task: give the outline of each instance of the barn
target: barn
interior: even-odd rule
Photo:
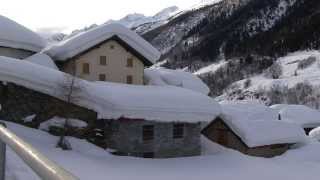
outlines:
[[[302,128],[294,124],[278,121],[275,119],[275,115],[268,107],[258,104],[229,102],[221,105],[222,111],[222,115],[218,117],[202,130],[202,134],[212,141],[221,145],[227,147],[248,155],[268,158],[280,155],[284,153],[289,149],[291,145],[304,142],[305,138]]]
[[[39,35],[23,26],[5,17],[0,15],[0,56],[12,57],[13,58],[20,59],[24,59],[36,53],[41,51],[46,45],[46,43]]]

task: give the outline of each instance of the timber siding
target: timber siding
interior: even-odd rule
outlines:
[[[289,149],[290,145],[291,144],[276,144],[257,147],[251,148],[246,145],[241,139],[241,138],[234,133],[231,129],[221,118],[218,118],[214,121],[201,132],[203,133],[206,137],[212,141],[224,146],[238,151],[244,154],[250,155],[253,156],[264,157],[269,158],[280,155],[284,153]]]
[[[173,137],[173,122],[159,122],[140,120],[126,119],[122,118],[118,120],[105,120],[105,129],[106,143],[108,148],[116,150],[117,154],[129,156],[143,157],[145,153],[154,153],[154,158],[169,158],[178,157],[193,156],[200,155],[201,152],[200,135],[201,130],[200,123],[184,123],[184,134],[183,138],[175,139]],[[154,125],[154,140],[144,141],[143,138],[143,125]]]
[[[127,83],[128,76],[132,77],[132,84],[141,85],[143,84],[144,68],[144,64],[142,59],[140,59],[127,49],[125,48],[115,40],[109,40],[104,43],[81,54],[72,58],[62,65],[62,70],[70,74],[74,74],[78,77],[91,81],[99,81],[99,77],[102,73],[106,77],[106,81],[118,83]],[[89,66],[89,73],[83,73],[83,64],[88,62]],[[106,56],[106,65],[100,65],[100,56]],[[132,68],[127,66],[127,60],[128,58],[133,60]]]

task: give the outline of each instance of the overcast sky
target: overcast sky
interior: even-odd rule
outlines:
[[[100,24],[110,19],[116,20],[130,13],[141,13],[149,16],[153,15],[164,8],[175,5],[181,8],[186,8],[198,3],[202,0],[111,0],[37,0],[1,0],[0,7],[0,14],[12,19],[24,25],[25,26],[37,31],[44,28],[48,30],[52,29],[67,32],[73,29],[80,28],[90,25],[94,23]]]

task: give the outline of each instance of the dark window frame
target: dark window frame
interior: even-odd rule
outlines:
[[[133,76],[131,75],[127,75],[126,79],[126,83],[129,84],[133,84]]]
[[[174,124],[173,127],[173,138],[175,139],[179,139],[184,138],[185,134],[185,124],[181,123],[176,123],[178,124]]]
[[[105,56],[100,56],[100,65],[107,66],[107,57]]]
[[[155,157],[155,153],[153,152],[144,152],[143,154],[143,158],[151,158],[151,159]]]
[[[106,81],[106,74],[99,74],[99,81]]]
[[[135,60],[132,58],[127,58],[127,65],[125,66],[132,68],[134,63],[133,61]]]
[[[88,63],[83,63],[82,66],[82,73],[85,74],[90,74],[90,64]]]
[[[142,128],[142,140],[145,142],[153,141],[154,139],[154,125],[144,125]]]

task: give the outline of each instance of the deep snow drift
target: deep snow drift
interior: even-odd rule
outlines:
[[[55,147],[58,138],[41,131],[25,127],[7,122],[8,128],[20,137],[31,144],[50,159],[54,161],[77,176],[82,180],[99,180],[103,179],[122,180],[134,179],[145,180],[161,180],[165,179],[170,180],[175,180],[179,179],[188,180],[195,180],[226,179],[231,180],[235,179],[244,180],[252,180],[256,179],[263,180],[268,180],[272,179],[277,180],[283,179],[298,180],[304,179],[315,180],[319,180],[320,158],[320,144],[316,142],[311,142],[307,145],[290,151],[282,156],[269,159],[250,157],[241,154],[235,151],[223,148],[203,138],[204,155],[197,157],[169,159],[156,160],[114,156],[103,150],[83,140],[73,138],[69,138],[73,148],[73,151],[63,151]],[[17,155],[8,148],[7,155],[7,180],[39,180],[29,167],[27,167]]]
[[[38,52],[46,46],[45,42],[40,36],[23,26],[5,17],[0,15],[0,46],[13,48],[26,50],[31,51]]]
[[[149,68],[144,70],[144,77],[146,81],[147,81],[149,85],[166,86],[170,85],[184,88],[192,90],[201,93],[205,95],[208,95],[210,91],[209,87],[198,77],[196,75],[180,70],[173,70],[162,68]]]
[[[320,126],[320,113],[318,110],[302,105],[293,105],[277,104],[279,105],[274,105],[270,108],[277,109],[281,117],[281,120],[284,121],[297,124],[304,128],[311,128],[315,127]]]

